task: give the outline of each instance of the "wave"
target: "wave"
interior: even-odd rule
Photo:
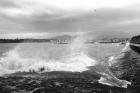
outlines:
[[[89,66],[94,66],[97,62],[95,59],[91,58],[85,53],[84,48],[84,39],[81,38],[82,35],[81,35],[74,39],[72,43],[66,46],[55,44],[45,44],[47,43],[42,44],[38,43],[40,44],[31,43],[29,44],[21,43],[13,49],[3,54],[3,57],[1,57],[0,62],[0,69],[3,69],[0,71],[0,75],[11,73],[14,73],[18,71],[31,71],[40,72],[40,69],[43,68],[43,71],[66,71],[77,72],[81,72],[87,70]]]
[[[88,69],[87,67],[90,66],[92,66],[96,64],[96,60],[90,58],[85,54],[83,52],[79,53],[67,54],[69,55],[62,56],[58,58],[59,57],[52,59],[54,58],[48,58],[48,56],[44,58],[43,59],[44,55],[41,55],[37,57],[33,54],[35,53],[30,52],[30,54],[26,52],[23,50],[21,51],[18,48],[15,49],[10,51],[5,54],[5,57],[2,57],[0,60],[0,69],[2,69],[1,72],[1,76],[2,74],[13,73],[19,71],[29,71],[34,70],[35,72],[39,72],[41,68],[44,68],[44,71],[65,71],[80,72],[84,71]],[[24,54],[20,55],[21,52],[23,53],[25,53],[26,56],[24,56]],[[20,52],[19,54],[19,50]]]
[[[34,71],[39,73],[42,72],[61,71],[80,72],[91,70],[89,67],[91,66],[94,68],[94,72],[95,72],[101,75],[99,82],[100,83],[112,86],[123,87],[125,87],[126,88],[129,83],[130,85],[130,82],[123,80],[118,79],[111,71],[109,68],[109,65],[105,63],[103,64],[92,57],[93,58],[89,57],[89,56],[85,47],[85,41],[82,36],[80,36],[75,39],[72,44],[68,45],[67,47],[63,47],[63,45],[56,45],[58,44],[53,45],[49,45],[43,44],[45,45],[35,44],[28,44],[22,43],[17,46],[13,49],[3,54],[3,57],[0,58],[0,75],[9,74],[14,73],[20,71],[26,71],[26,72],[30,71]]]

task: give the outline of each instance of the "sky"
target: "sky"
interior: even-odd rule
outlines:
[[[130,37],[134,35],[138,35],[140,31],[139,32],[140,26],[140,1],[138,0],[0,0],[0,38],[24,38],[29,37],[44,38],[48,38],[52,36],[61,35],[65,34],[74,35],[81,32],[88,33],[96,37]]]

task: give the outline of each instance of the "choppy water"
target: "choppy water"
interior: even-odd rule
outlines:
[[[88,67],[92,66],[95,72],[99,73],[102,76],[99,82],[105,84],[113,86],[126,87],[126,86],[128,82],[117,79],[108,69],[106,65],[108,64],[107,61],[108,60],[110,56],[117,54],[121,51],[124,46],[123,45],[115,44],[97,44],[99,43],[91,44],[86,44],[76,39],[70,44],[63,44],[43,43],[29,43],[9,44],[0,44],[0,51],[1,55],[0,62],[0,75],[9,74],[14,73],[20,71],[32,71],[41,72],[40,68],[43,68],[43,72],[58,71],[63,71],[80,72],[88,70],[92,70]]]

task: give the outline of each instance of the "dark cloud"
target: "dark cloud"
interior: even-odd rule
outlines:
[[[11,0],[0,0],[0,7],[4,8],[17,7],[18,5],[14,2]]]
[[[59,17],[55,19],[56,18],[48,20],[47,21],[47,16],[46,18],[44,17],[43,19],[39,17],[35,19],[31,20],[33,21],[27,22],[31,27],[37,30],[44,31],[59,32],[63,32],[72,31],[70,32],[79,31],[84,31],[98,33],[106,33],[110,34],[110,35],[114,33],[118,34],[127,32],[134,33],[132,32],[137,32],[140,27],[139,23],[135,22],[135,21],[133,23],[133,20],[137,20],[140,21],[140,17],[139,19],[140,14],[135,12],[134,10],[130,11],[123,9],[98,9],[96,13],[91,11],[92,12],[87,13],[83,13],[80,15],[75,15],[68,17],[63,17],[63,16],[59,18]],[[127,21],[130,21],[128,25]]]
[[[80,31],[87,32],[91,32],[100,36],[120,36],[122,37],[126,35],[126,33],[131,34],[131,33],[135,34],[139,32],[138,30],[140,29],[140,11],[138,8],[130,7],[125,7],[127,8],[113,9],[97,9],[96,12],[93,10],[92,9],[87,12],[83,11],[78,11],[78,13],[74,12],[70,12],[62,13],[65,11],[59,11],[59,14],[54,14],[56,13],[51,14],[47,13],[43,13],[35,15],[23,16],[13,17],[6,15],[0,14],[0,32],[9,32],[7,33],[14,32],[41,32],[39,33],[48,32],[76,32]],[[5,6],[9,6],[11,5],[15,6],[15,5],[9,2],[5,2],[4,0],[2,1],[0,1],[0,3]]]

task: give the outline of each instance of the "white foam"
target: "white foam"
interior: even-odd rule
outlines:
[[[113,76],[108,69],[106,69],[105,65],[97,61],[92,57],[92,58],[87,55],[85,45],[86,40],[82,39],[84,35],[81,36],[76,38],[71,45],[68,45],[71,47],[64,48],[63,49],[61,44],[61,49],[59,50],[60,45],[57,45],[57,48],[51,46],[39,45],[31,45],[29,46],[25,44],[19,44],[18,46],[11,50],[5,53],[1,59],[0,60],[0,75],[8,74],[17,72],[18,71],[29,71],[33,70],[37,72],[38,72],[42,71],[39,69],[44,68],[43,72],[44,71],[49,71],[47,72],[54,71],[63,71],[80,72],[84,71],[89,70],[88,67],[91,66],[95,66],[96,69],[97,67],[97,71],[93,71],[98,73],[100,71],[102,73],[99,73],[102,76],[100,80],[99,79],[99,83],[106,84],[112,86],[119,86],[126,87],[127,83],[128,84],[130,83],[126,81],[122,81]],[[102,65],[98,67],[97,65]]]
[[[127,88],[128,85],[132,85],[130,84],[132,83],[125,80],[120,80],[116,78],[112,78],[108,79],[110,78],[101,77],[98,81],[99,83],[111,86],[115,86],[120,87]],[[108,75],[108,77],[109,77],[109,76]]]
[[[3,55],[5,56],[1,58],[0,61],[0,69],[3,69],[3,71],[1,71],[1,74],[13,73],[19,71],[26,71],[33,70],[37,72],[39,72],[40,68],[44,68],[44,71],[64,71],[81,72],[87,70],[89,66],[93,66],[98,62],[94,59],[89,57],[84,51],[84,42],[81,36],[79,36],[66,48],[62,48],[59,50],[59,45],[57,45],[58,47],[53,47],[56,45],[49,46],[32,45],[32,44],[29,46],[25,44],[20,44],[12,50],[11,50]]]
[[[38,71],[40,67],[41,68],[44,67],[45,69],[45,71],[64,71],[81,72],[89,69],[86,68],[89,66],[93,66],[97,63],[96,62],[95,60],[90,58],[86,55],[83,53],[72,55],[67,56],[62,58],[62,59],[60,58],[56,60],[57,59],[52,59],[48,60],[50,59],[43,60],[38,58],[33,58],[35,57],[29,58],[31,57],[27,58],[28,57],[24,58],[20,57],[20,54],[19,56],[17,50],[13,50],[9,52],[6,57],[1,58],[0,62],[1,66],[0,68],[4,70],[6,70],[11,72],[22,71],[28,71],[32,69],[33,70]],[[9,73],[8,71],[7,73]]]

